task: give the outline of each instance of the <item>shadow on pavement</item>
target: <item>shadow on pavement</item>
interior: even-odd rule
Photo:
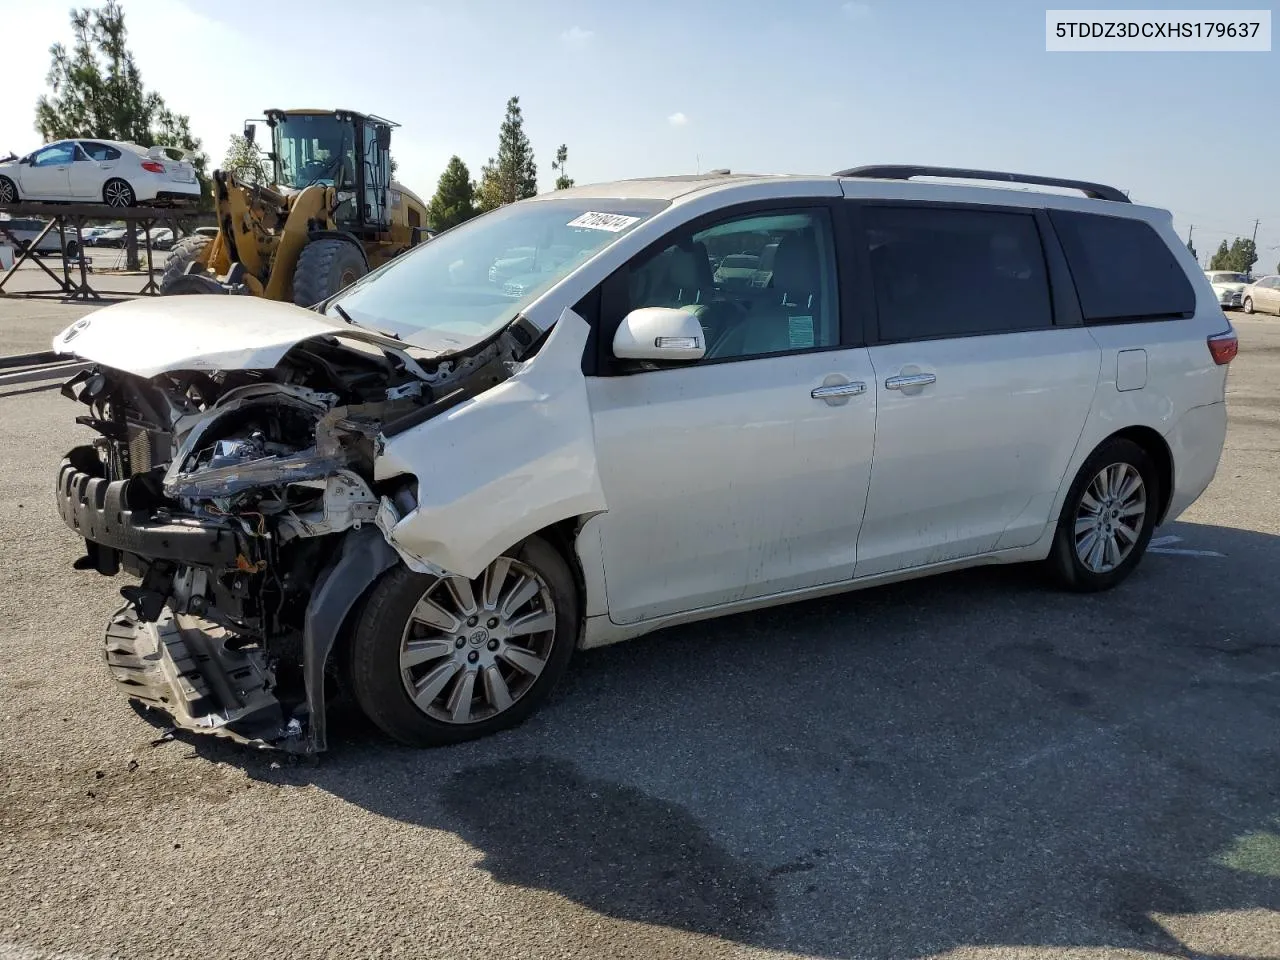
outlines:
[[[989,568],[685,627],[581,656],[550,705],[518,730],[460,747],[418,752],[393,746],[349,711],[331,719],[339,742],[315,767],[270,761],[216,741],[194,740],[199,751],[276,783],[311,783],[369,811],[426,828],[455,832],[484,855],[480,866],[503,883],[555,892],[604,915],[712,935],[745,945],[832,957],[905,957],[979,946],[1143,948],[1185,957],[1234,955],[1229,934],[1193,953],[1152,915],[1280,908],[1280,641],[1274,578],[1280,567],[1280,538],[1226,528],[1177,524],[1159,531],[1200,554],[1151,554],[1127,584],[1105,595],[1077,596],[1048,591],[1028,569]]]

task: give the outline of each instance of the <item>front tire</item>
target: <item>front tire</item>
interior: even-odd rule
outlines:
[[[309,241],[300,252],[293,278],[293,302],[299,306],[310,307],[332,296],[366,274],[368,270],[363,252],[352,242],[328,236]]]
[[[1246,297],[1243,301],[1242,308],[1246,314],[1254,314],[1254,307],[1252,299],[1250,297]]]
[[[18,202],[19,197],[17,187],[13,180],[5,176],[0,176],[0,204],[13,204]]]
[[[523,722],[544,701],[566,668],[575,648],[580,617],[576,580],[561,554],[541,538],[531,537],[493,562],[474,582],[457,577],[435,578],[398,566],[383,576],[363,607],[350,647],[349,675],[357,702],[372,721],[395,740],[416,747],[446,745],[484,736]]]
[[[112,178],[103,185],[103,200],[106,205],[114,207],[132,207],[136,205],[136,195],[131,185],[125,180],[118,178]]]
[[[1155,526],[1162,494],[1155,465],[1144,449],[1129,439],[1117,438],[1106,441],[1086,460],[1070,488],[1061,513],[1055,538],[1046,562],[1051,575],[1062,587],[1079,592],[1093,592],[1113,588],[1129,576],[1143,557]]]

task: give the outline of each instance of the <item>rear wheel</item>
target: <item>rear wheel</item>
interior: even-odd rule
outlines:
[[[0,176],[0,204],[10,204],[18,202],[18,193],[16,185],[10,178],[4,176]]]
[[[106,205],[116,207],[131,207],[136,205],[136,195],[131,185],[123,179],[114,178],[107,181],[103,187],[103,200]]]
[[[444,745],[480,737],[517,724],[531,714],[546,697],[567,666],[576,643],[579,618],[576,582],[563,557],[546,542],[534,536],[497,559],[476,579],[420,575],[400,565],[378,582],[364,607],[351,644],[349,672],[356,699],[367,716],[391,737],[413,746]]]
[[[173,245],[165,264],[159,286],[161,295],[212,292],[206,289],[197,288],[185,281],[191,279],[184,275],[188,265],[200,260],[212,239],[201,234],[182,239]]]
[[[1131,440],[1117,437],[1102,444],[1084,463],[1069,491],[1062,510],[1055,539],[1047,562],[1050,572],[1061,585],[1081,593],[1108,589],[1122,582],[1140,562],[1152,535],[1158,514],[1161,493],[1156,468],[1146,451]]]
[[[298,306],[310,307],[328,298],[366,274],[368,270],[364,255],[354,243],[337,238],[323,237],[307,242],[299,255],[293,278],[293,300]]]

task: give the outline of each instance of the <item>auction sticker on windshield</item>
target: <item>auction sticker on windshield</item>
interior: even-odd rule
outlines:
[[[568,227],[576,227],[614,232],[619,232],[639,221],[640,217],[597,212],[585,212],[568,223]]]

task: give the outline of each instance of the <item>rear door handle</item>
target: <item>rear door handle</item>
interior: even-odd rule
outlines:
[[[897,376],[886,379],[885,388],[889,390],[900,390],[907,388],[930,385],[936,382],[936,375],[931,373],[916,374]]]
[[[824,400],[834,398],[857,396],[866,392],[866,385],[862,382],[848,382],[848,383],[824,385],[814,388],[811,392],[811,398]]]

